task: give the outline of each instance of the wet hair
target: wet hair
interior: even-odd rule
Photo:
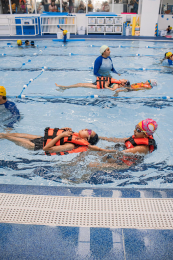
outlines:
[[[166,58],[166,54],[169,52],[166,52],[164,58]]]
[[[28,44],[29,42],[29,40],[25,40],[25,44]]]
[[[130,85],[130,81],[128,81],[124,84],[128,86]]]
[[[99,140],[99,138],[97,134],[96,133],[94,137],[89,136],[91,137],[90,138],[88,142],[92,145],[96,145]]]

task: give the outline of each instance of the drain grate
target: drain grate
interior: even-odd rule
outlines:
[[[0,193],[0,222],[3,223],[29,224],[40,225],[66,226],[87,227],[128,228],[149,229],[173,229],[173,199],[123,198],[107,198],[85,197],[73,197],[55,196],[33,195],[14,194]]]

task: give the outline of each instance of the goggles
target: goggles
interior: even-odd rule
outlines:
[[[142,133],[147,133],[144,131],[142,131],[136,124],[135,129],[138,133],[144,132]]]

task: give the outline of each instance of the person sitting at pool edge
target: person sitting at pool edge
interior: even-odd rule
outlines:
[[[96,82],[92,83],[78,83],[73,85],[67,86],[57,85],[59,84],[55,83],[56,86],[62,88],[69,88],[84,87],[89,88],[102,89],[107,88],[105,89],[116,90],[117,88],[124,87],[126,83],[128,85],[131,83],[128,80],[124,79],[117,80],[110,77],[97,77],[97,78]]]
[[[37,150],[44,150],[46,155],[65,155],[69,153],[77,153],[87,151],[88,149],[93,151],[114,152],[114,150],[103,149],[95,146],[99,139],[97,134],[93,130],[87,129],[81,130],[77,133],[72,132],[72,129],[67,127],[62,129],[56,128],[52,129],[47,127],[44,132],[44,137],[40,136],[20,133],[0,133],[0,139],[6,139],[16,143],[17,145],[22,146],[27,149],[36,151]]]
[[[171,32],[172,28],[171,26],[170,28],[170,24],[166,30],[168,34]]]
[[[8,101],[6,97],[6,89],[2,86],[0,86],[0,109],[1,113],[6,112],[4,111],[9,110],[11,112],[12,116],[11,120],[6,126],[10,128],[12,128],[14,124],[15,123],[20,119],[20,115],[19,111],[16,106],[14,102]]]
[[[113,63],[111,58],[110,57],[110,48],[106,45],[102,45],[100,49],[101,56],[100,56],[95,60],[94,65],[94,75],[98,77],[103,76],[111,76],[110,73],[112,72],[118,74],[120,77],[120,75],[115,69],[113,66]]]
[[[119,163],[119,165],[126,164],[124,165],[131,166],[136,161],[136,157],[132,158],[132,160],[128,159],[130,158],[125,155],[130,153],[135,154],[145,154],[151,153],[158,148],[155,141],[153,137],[154,132],[157,130],[157,122],[152,119],[147,119],[143,120],[137,124],[134,131],[134,135],[133,135],[129,138],[114,138],[100,137],[99,135],[99,139],[117,143],[122,143],[123,145],[123,149],[121,152],[117,151],[117,154],[113,154],[110,159],[110,155],[103,159],[105,159],[106,163],[101,164],[96,162],[97,163],[90,163],[89,167],[99,167],[97,166],[106,167],[117,167]]]
[[[124,92],[135,91],[142,90],[151,89],[155,86],[157,86],[157,80],[153,79],[149,80],[144,83],[143,82],[139,83],[135,83],[131,85],[129,84],[128,86],[127,82],[123,87],[122,85],[121,90],[120,88],[115,91],[118,92]]]
[[[69,31],[62,29],[58,24],[57,26],[58,28],[63,31],[63,42],[66,42],[67,40],[67,32]]]

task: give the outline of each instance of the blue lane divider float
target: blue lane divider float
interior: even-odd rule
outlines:
[[[152,99],[169,100],[173,100],[173,97],[168,96],[154,97],[123,97],[117,96],[119,97],[109,96],[101,96],[97,95],[83,96],[31,96],[22,94],[22,91],[21,94],[18,96],[8,96],[8,98],[18,98],[22,99],[26,98],[30,98],[47,99],[79,99],[96,98],[103,98],[108,99],[106,98],[117,99]]]
[[[42,67],[42,71],[33,79],[30,79],[28,83],[24,85],[23,84],[23,88],[20,94],[18,94],[20,95],[16,97],[21,98],[25,95],[22,95],[23,92],[31,83],[32,82],[38,78],[38,77],[42,75],[42,74],[46,68],[47,67]]]
[[[159,56],[157,55],[146,55],[140,54],[136,53],[138,54],[132,54],[128,56],[127,55],[125,56],[121,56],[117,55],[117,56],[116,55],[112,55],[112,57],[134,57],[137,56],[143,57],[150,56],[148,57],[152,56],[150,57]],[[69,53],[69,56],[76,56],[80,55],[81,57],[82,54],[73,53]],[[98,56],[95,54],[85,54],[87,55],[82,55],[85,56]]]
[[[169,48],[164,47],[150,46],[145,46],[143,47],[139,46],[141,47],[135,46],[124,46],[120,45],[116,46],[110,46],[109,44],[109,47],[114,48],[146,48],[161,49],[173,49],[173,47],[169,47]],[[102,46],[93,45],[89,45],[89,47],[95,47],[99,48]]]
[[[79,41],[85,41],[85,39],[67,39],[66,42]],[[52,41],[59,42],[64,42],[64,40],[62,39],[52,39]]]

